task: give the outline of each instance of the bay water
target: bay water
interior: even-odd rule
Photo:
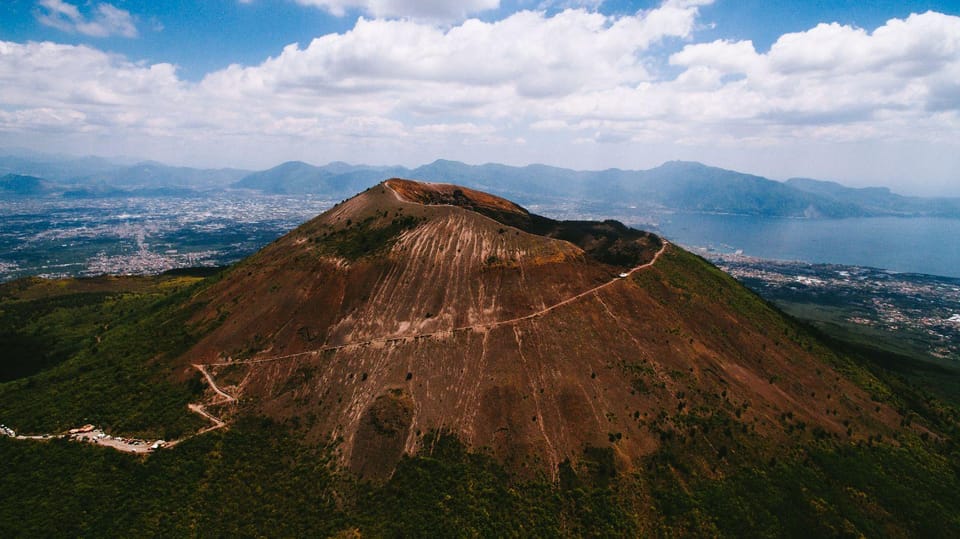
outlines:
[[[674,213],[660,216],[657,232],[675,243],[692,248],[704,248],[723,253],[742,251],[744,255],[769,259],[865,266],[903,273],[918,273],[960,278],[960,219],[920,217],[883,217],[832,219],[798,219],[732,215]]]

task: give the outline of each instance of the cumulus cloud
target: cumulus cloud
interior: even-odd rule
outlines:
[[[803,32],[784,35],[763,53],[748,41],[693,42],[703,0],[668,0],[656,8],[628,15],[607,16],[590,10],[570,9],[554,14],[524,10],[492,23],[472,19],[447,27],[410,19],[359,19],[349,31],[322,36],[303,46],[294,43],[256,66],[232,65],[195,82],[182,81],[171,64],[141,64],[85,46],[0,42],[0,87],[4,88],[0,133],[86,133],[108,140],[175,140],[192,150],[222,153],[224,147],[238,148],[243,157],[269,151],[268,163],[292,148],[323,148],[327,157],[362,161],[427,160],[470,148],[479,160],[499,160],[505,154],[521,161],[552,161],[542,154],[517,155],[520,139],[526,152],[554,152],[559,158],[583,152],[584,145],[641,150],[656,145],[672,148],[785,148],[799,140],[827,144],[872,141],[909,141],[924,145],[943,144],[956,149],[960,114],[960,18],[932,12],[891,20],[874,31],[836,24],[822,24]],[[669,71],[656,55],[670,46]]]
[[[132,16],[129,12],[107,3],[97,4],[89,17],[83,15],[77,6],[61,0],[40,0],[38,4],[37,19],[42,24],[68,32],[77,33],[95,37],[107,37],[115,35],[131,38],[138,36],[138,32]]]
[[[3,103],[8,107],[56,106],[67,107],[138,107],[161,95],[170,98],[182,98],[184,84],[177,78],[174,66],[164,63],[148,65],[136,64],[87,46],[62,45],[48,42],[20,44],[0,41],[0,86],[4,87]]]
[[[704,90],[688,88],[690,117],[702,119],[742,116],[785,125],[853,124],[868,121],[896,125],[895,119],[914,117],[937,120],[924,111],[929,109],[957,111],[956,100],[941,99],[957,85],[950,86],[960,68],[960,18],[929,12],[889,21],[871,33],[863,29],[836,24],[821,24],[807,31],[782,35],[766,53],[758,53],[750,41],[733,42],[717,41],[710,43],[689,45],[669,58],[672,64],[686,68],[685,75],[697,72],[714,82]],[[683,76],[671,85],[677,86]]]
[[[460,0],[456,1],[444,0],[295,0],[300,4],[322,8],[337,16],[344,16],[348,10],[358,10],[369,15],[380,18],[406,18],[436,20],[461,20],[469,15],[499,8],[499,0]]]
[[[317,38],[304,49],[290,45],[280,55],[257,66],[245,68],[235,66],[207,77],[203,84],[224,90],[246,90],[276,94],[308,92],[319,94],[386,92],[384,83],[401,84],[408,89],[417,83],[453,85],[479,96],[497,89],[532,97],[558,96],[589,88],[637,82],[650,78],[644,66],[636,61],[635,54],[666,35],[684,35],[689,29],[684,25],[649,25],[644,19],[630,17],[612,21],[601,15],[582,11],[567,11],[551,17],[535,12],[521,12],[494,24],[471,20],[448,30],[410,21],[359,20],[350,32]]]

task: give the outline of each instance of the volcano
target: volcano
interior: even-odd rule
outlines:
[[[845,376],[844,361],[771,306],[702,259],[651,234],[615,222],[557,221],[534,215],[508,200],[459,186],[391,179],[333,207],[235,266],[192,299],[201,307],[191,323],[216,327],[176,361],[184,378],[201,368],[211,381],[209,410],[227,420],[240,409],[288,423],[317,443],[335,442],[341,463],[365,478],[388,477],[401,457],[429,449],[432,432],[450,433],[474,450],[487,452],[511,469],[556,477],[563,463],[575,463],[599,447],[618,470],[631,470],[675,437],[692,440],[716,452],[710,460],[747,447],[721,447],[718,431],[745,432],[770,454],[801,436],[858,440],[893,431],[901,419],[895,410],[870,398],[867,382]]]

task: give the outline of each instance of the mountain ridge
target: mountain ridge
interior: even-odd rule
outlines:
[[[836,189],[815,188],[797,178],[782,182],[690,161],[670,161],[649,170],[608,169],[595,171],[579,171],[538,164],[516,167],[494,163],[472,165],[439,158],[431,163],[414,168],[352,166],[349,172],[340,174],[327,166],[301,165],[310,169],[308,177],[286,177],[282,172],[283,164],[270,170],[267,179],[257,172],[234,185],[273,193],[288,192],[346,195],[367,183],[383,179],[384,175],[414,177],[427,181],[448,181],[532,202],[552,198],[572,198],[609,204],[631,204],[650,209],[785,217],[826,218],[877,216],[925,216],[960,217],[960,198],[937,198],[905,197],[890,193],[883,204],[876,204],[877,188],[843,188],[841,196]]]
[[[919,215],[939,216],[950,215],[960,206],[960,199],[946,198],[929,198],[899,195],[884,187],[851,188],[836,182],[801,178],[790,178],[784,184],[800,190],[829,198],[839,203],[856,204],[869,214],[914,216]]]
[[[650,211],[674,211],[800,218],[832,218],[878,216],[923,216],[960,218],[960,198],[923,198],[884,193],[881,188],[852,189],[828,182],[793,178],[784,182],[689,161],[670,161],[648,170],[609,169],[583,172],[538,163],[520,167],[493,163],[471,165],[443,158],[417,167],[356,165],[337,161],[319,167],[302,161],[289,161],[265,170],[253,172],[236,169],[196,169],[188,167],[172,167],[154,162],[121,163],[101,158],[76,158],[0,152],[0,172],[35,176],[50,184],[50,188],[30,193],[35,196],[106,197],[137,196],[193,196],[190,191],[201,193],[240,189],[276,195],[318,194],[333,197],[346,197],[388,177],[414,177],[427,181],[451,182],[507,196],[526,204],[570,200],[615,206],[628,205]]]
[[[0,192],[21,196],[32,196],[45,195],[50,193],[54,190],[54,186],[48,181],[34,176],[8,173],[0,176]]]

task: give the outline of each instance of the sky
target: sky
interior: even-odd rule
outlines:
[[[79,155],[128,156],[179,165],[264,169],[288,160],[417,166],[442,157],[471,163],[544,164],[581,169],[647,169],[669,160],[691,160],[779,179],[806,177],[835,180],[851,186],[887,186],[903,194],[960,196],[960,1],[750,0],[254,0],[4,0],[0,2],[0,146]]]

